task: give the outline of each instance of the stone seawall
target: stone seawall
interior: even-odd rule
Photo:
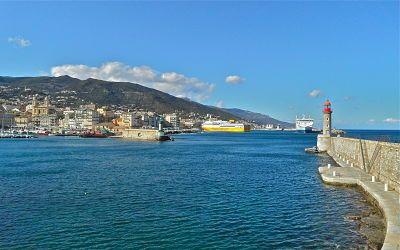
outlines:
[[[157,130],[153,129],[126,129],[122,131],[122,138],[134,140],[154,141],[159,141],[162,136],[164,136],[164,132],[162,131]]]
[[[330,156],[339,157],[345,162],[357,168],[363,169],[366,173],[376,177],[378,181],[388,183],[390,188],[394,189],[398,192],[400,192],[400,144],[396,143],[378,142],[379,141],[364,140],[342,137],[331,137],[330,148],[329,146],[328,153]]]

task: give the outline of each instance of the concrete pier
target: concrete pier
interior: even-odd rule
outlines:
[[[165,135],[163,130],[149,129],[124,129],[122,132],[122,138],[127,139],[134,140],[153,141],[161,141],[169,139],[169,137]]]
[[[368,194],[373,198],[380,207],[386,219],[387,229],[385,240],[382,249],[395,249],[400,250],[400,199],[399,195],[400,191],[400,144],[342,137],[338,136],[334,137],[331,133],[331,126],[332,116],[331,104],[328,99],[324,104],[323,115],[323,134],[318,135],[317,140],[317,145],[319,152],[325,152],[334,159],[339,166],[333,167],[329,163],[328,167],[320,167],[319,172],[323,181],[327,183],[346,185],[358,185]]]
[[[384,190],[389,187],[383,182],[372,182],[372,176],[361,169],[352,167],[345,161],[337,157],[333,157],[336,162],[342,167],[320,167],[319,172],[323,181],[328,184],[351,185],[358,185],[368,194],[373,198],[374,198],[381,209],[385,217],[387,229],[384,243],[382,249],[387,250],[400,249],[400,206],[399,193],[393,190]]]

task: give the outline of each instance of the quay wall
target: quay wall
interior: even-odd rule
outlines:
[[[161,138],[160,137],[164,136],[164,132],[162,131],[157,130],[153,129],[124,129],[122,132],[122,138],[127,139],[137,140],[152,141],[157,141]]]
[[[331,137],[330,145],[327,153],[334,158],[341,157],[345,162],[349,161],[349,165],[353,164],[354,167],[362,169],[367,173],[376,177],[380,181],[388,183],[389,187],[400,193],[400,143],[392,143],[358,139],[342,137]]]

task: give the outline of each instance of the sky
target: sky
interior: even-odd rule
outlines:
[[[241,108],[270,115],[275,118],[292,122],[297,115],[311,115],[319,126],[322,119],[322,104],[327,97],[331,100],[333,111],[333,126],[338,128],[373,129],[400,129],[399,1],[389,1],[225,1],[129,2],[62,1],[56,2],[0,2],[0,75],[15,76],[68,75],[82,79],[90,77],[107,80],[136,82],[181,97],[186,97],[204,104],[228,108]]]

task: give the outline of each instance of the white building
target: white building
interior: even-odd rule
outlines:
[[[128,112],[121,114],[120,119],[121,117],[121,121],[120,122],[122,126],[131,127],[131,128],[135,127],[139,127],[142,125],[141,120],[141,119],[140,115],[132,112]]]
[[[99,123],[100,119],[99,113],[97,111],[90,109],[79,109],[75,111],[75,118],[77,126],[82,129],[94,129],[95,125]]]
[[[64,113],[64,117],[62,127],[66,129],[79,130],[90,130],[94,129],[95,125],[99,123],[100,119],[99,113],[97,111],[89,109],[79,109],[74,111],[72,110],[65,110]]]
[[[274,129],[274,125],[272,124],[266,124],[265,127],[265,129],[271,130]]]
[[[33,126],[44,128],[53,128],[57,126],[58,126],[57,115],[55,114],[46,114],[48,115],[44,115],[36,116],[32,117],[32,123],[35,125]]]
[[[166,114],[165,116],[165,120],[169,123],[170,123],[173,128],[179,128],[180,126],[180,122],[179,118],[177,114],[173,113],[174,114]]]

